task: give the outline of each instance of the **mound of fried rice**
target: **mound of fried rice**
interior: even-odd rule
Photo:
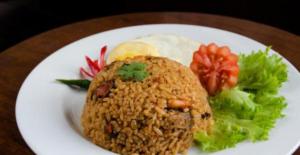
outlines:
[[[193,133],[200,130],[209,131],[213,122],[212,117],[212,113],[207,100],[207,93],[191,70],[177,62],[165,58],[145,56],[147,57],[137,57],[121,61],[117,61],[109,65],[94,78],[89,88],[81,120],[85,135],[94,143],[104,148],[120,154],[159,154],[164,155],[169,154],[186,153],[188,148],[192,145],[193,139]],[[123,81],[117,73],[118,69],[123,65],[132,63],[137,62],[147,64],[146,70],[150,74],[142,81],[127,80]],[[188,106],[179,107],[172,105],[177,101],[181,101],[177,103],[188,103]]]

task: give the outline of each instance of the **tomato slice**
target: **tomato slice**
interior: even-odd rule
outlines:
[[[211,43],[207,45],[201,45],[198,50],[194,52],[193,56],[193,60],[190,65],[191,70],[197,75],[201,83],[206,89],[209,95],[214,95],[218,92],[224,89],[232,88],[237,84],[238,78],[239,69],[238,62],[238,56],[232,52],[228,46],[224,46],[218,47],[215,43]]]

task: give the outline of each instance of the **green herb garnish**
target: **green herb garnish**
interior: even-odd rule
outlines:
[[[147,71],[146,70],[146,64],[137,62],[135,62],[128,64],[123,64],[125,65],[121,66],[117,72],[117,73],[121,78],[123,80],[130,80],[141,81],[143,80],[149,75]]]
[[[84,79],[55,79],[58,81],[71,87],[78,87],[84,89],[88,90],[86,89],[88,89],[91,82],[91,81]]]

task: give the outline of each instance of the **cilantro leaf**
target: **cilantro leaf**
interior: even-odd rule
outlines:
[[[147,71],[146,72],[146,67],[147,65],[143,63],[135,62],[133,62],[129,64],[123,64],[125,65],[121,66],[117,72],[117,73],[121,78],[123,80],[130,80],[141,81],[143,80],[149,75]]]

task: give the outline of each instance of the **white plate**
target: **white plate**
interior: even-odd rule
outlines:
[[[41,62],[29,75],[24,82],[20,90],[17,98],[16,113],[17,123],[22,136],[33,151],[38,154],[61,155],[85,155],[114,154],[93,144],[81,134],[80,119],[81,112],[85,99],[85,91],[80,92],[73,90],[66,86],[55,82],[56,78],[79,78],[78,67],[85,65],[84,55],[88,55],[95,58],[99,50],[102,45],[108,45],[108,51],[120,42],[155,33],[171,33],[185,36],[204,43],[214,42],[220,45],[229,45],[232,50],[247,53],[253,50],[264,49],[267,47],[258,42],[243,36],[233,33],[213,28],[199,26],[170,24],[159,24],[155,25],[146,25],[123,28],[99,33],[75,42],[60,49]],[[300,75],[293,65],[285,60],[288,65],[288,71],[289,81],[283,86],[281,94],[285,96],[289,106],[285,109],[286,117],[278,121],[276,127],[271,131],[269,140],[255,143],[247,142],[240,143],[234,148],[214,153],[220,155],[226,154],[231,155],[237,154],[250,155],[257,154],[268,155],[280,155],[291,154],[298,147],[300,140],[300,113],[300,106],[299,102],[300,98]],[[206,154],[194,147],[187,153],[193,155],[200,154]]]

